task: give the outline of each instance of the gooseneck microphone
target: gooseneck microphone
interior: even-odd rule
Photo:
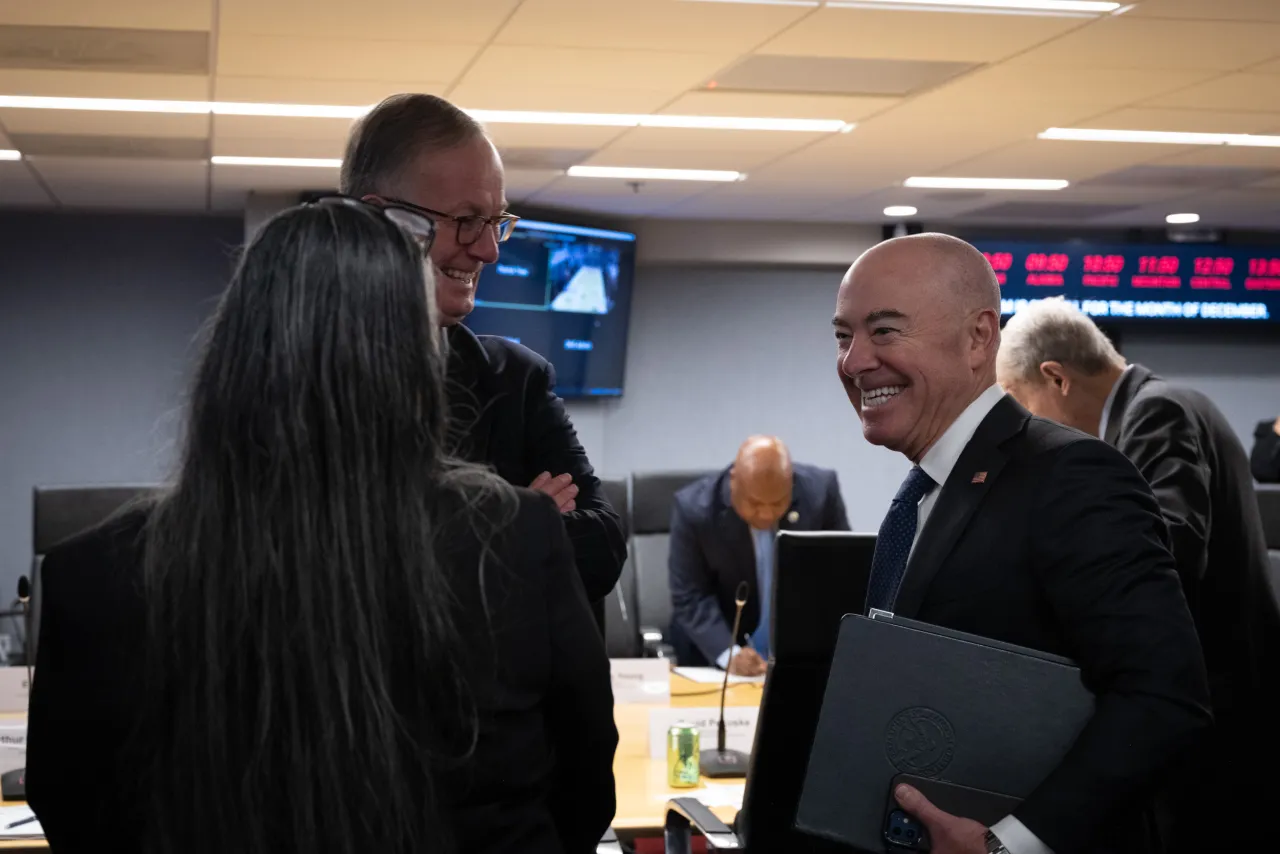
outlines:
[[[24,647],[24,656],[27,673],[27,690],[29,698],[32,684],[32,660],[31,652],[33,645],[30,604],[31,585],[27,576],[23,575],[19,579],[17,589],[18,600],[23,613],[25,638]],[[5,801],[22,801],[26,799],[25,786],[25,768],[18,768],[0,775],[0,797]]]
[[[730,665],[732,661],[732,655],[726,664],[720,699],[720,714],[717,735],[717,747],[713,750],[704,750],[700,752],[700,770],[702,775],[713,778],[746,777],[749,756],[743,752],[726,748],[725,706]],[[746,581],[741,581],[735,592],[735,600],[736,610],[731,639],[731,648],[737,642],[742,612],[747,600],[749,587]]]

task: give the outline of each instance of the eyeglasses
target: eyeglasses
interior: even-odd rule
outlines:
[[[436,236],[436,223],[428,216],[411,206],[396,202],[377,204],[341,194],[326,194],[313,199],[310,204],[341,204],[376,211],[406,232],[419,246],[423,259],[427,258]]]
[[[503,243],[510,237],[516,222],[521,218],[508,212],[491,217],[476,215],[455,216],[410,203],[400,199],[386,198],[384,202],[389,205],[400,206],[422,214],[456,223],[457,231],[457,242],[463,246],[468,246],[476,242],[484,232],[486,227],[493,229],[497,243]]]

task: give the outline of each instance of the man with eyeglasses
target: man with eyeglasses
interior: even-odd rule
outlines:
[[[499,258],[499,246],[510,234],[517,218],[506,211],[503,164],[480,123],[444,99],[424,94],[400,94],[385,99],[353,127],[340,173],[342,193],[389,207],[413,210],[435,221],[436,233],[429,254],[434,268],[437,306],[449,350],[450,421],[460,454],[473,461],[490,464],[507,482],[543,491],[557,502],[575,550],[576,563],[598,624],[603,628],[603,600],[619,578],[626,551],[620,520],[605,495],[559,397],[554,392],[554,370],[546,360],[526,348],[497,336],[478,336],[461,323],[474,310],[476,289],[483,267]]]

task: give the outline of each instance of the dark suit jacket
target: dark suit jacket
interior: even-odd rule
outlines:
[[[579,572],[598,625],[603,628],[603,600],[618,581],[627,552],[621,521],[606,496],[558,396],[553,392],[555,381],[552,365],[529,349],[498,336],[478,336],[460,324],[448,329],[451,430],[458,453],[467,460],[492,466],[499,476],[516,486],[527,487],[540,473],[570,474],[579,489],[574,512],[563,514]]]
[[[760,597],[771,592],[758,590],[754,544],[748,527],[731,507],[728,469],[700,479],[676,492],[672,509],[669,554],[669,583],[673,604],[673,634],[687,636],[707,662],[713,662],[728,647],[735,610],[735,592],[741,580],[748,582],[749,590],[736,643],[743,644],[745,635],[756,630],[760,616]],[[836,472],[798,463],[793,464],[793,498],[789,509],[779,522],[779,530],[849,530]]]
[[[480,738],[470,762],[441,781],[442,812],[452,820],[460,852],[589,854],[613,818],[615,805],[612,764],[616,742],[608,661],[572,562],[570,547],[552,501],[521,489],[519,514],[494,545],[486,573],[488,610],[482,604],[479,543],[453,538],[453,581],[468,658],[464,666],[479,713]],[[141,579],[143,511],[133,511],[51,550],[43,565],[43,620],[30,706],[27,793],[55,852],[138,851],[145,825],[144,780],[137,779],[155,742],[134,728],[140,717],[146,637]],[[431,679],[431,674],[405,673],[405,679]]]
[[[1169,767],[1195,746],[1211,722],[1202,654],[1167,544],[1167,532],[1151,490],[1130,462],[1105,443],[1059,424],[1034,417],[1006,395],[983,420],[939,494],[909,560],[895,608],[901,616],[1073,658],[1097,699],[1096,714],[1057,768],[1013,814],[1057,854],[1135,853],[1159,850],[1151,804]]]
[[[1280,765],[1280,742],[1262,738],[1247,750],[1233,749],[1231,734],[1269,728],[1269,696],[1280,672],[1280,612],[1268,580],[1269,564],[1261,519],[1244,448],[1218,407],[1198,391],[1171,385],[1141,365],[1133,365],[1117,385],[1104,439],[1125,454],[1149,482],[1169,528],[1176,565],[1205,654],[1217,731],[1208,767],[1197,772],[1206,791],[1229,791],[1246,770]],[[1200,797],[1201,819],[1217,821]],[[1241,807],[1238,792],[1229,799]]]
[[[1261,483],[1280,483],[1280,436],[1275,431],[1275,419],[1258,422],[1254,436],[1255,441],[1250,458],[1252,475],[1254,479]]]

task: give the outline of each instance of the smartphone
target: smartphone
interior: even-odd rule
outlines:
[[[971,819],[988,826],[992,825],[1011,813],[1022,802],[1019,798],[939,780],[900,773],[891,782],[888,795],[884,828],[884,837],[888,852],[915,851],[926,852],[932,850],[927,830],[924,825],[901,808],[893,794],[898,785],[905,783],[915,788],[940,809],[951,814]]]

